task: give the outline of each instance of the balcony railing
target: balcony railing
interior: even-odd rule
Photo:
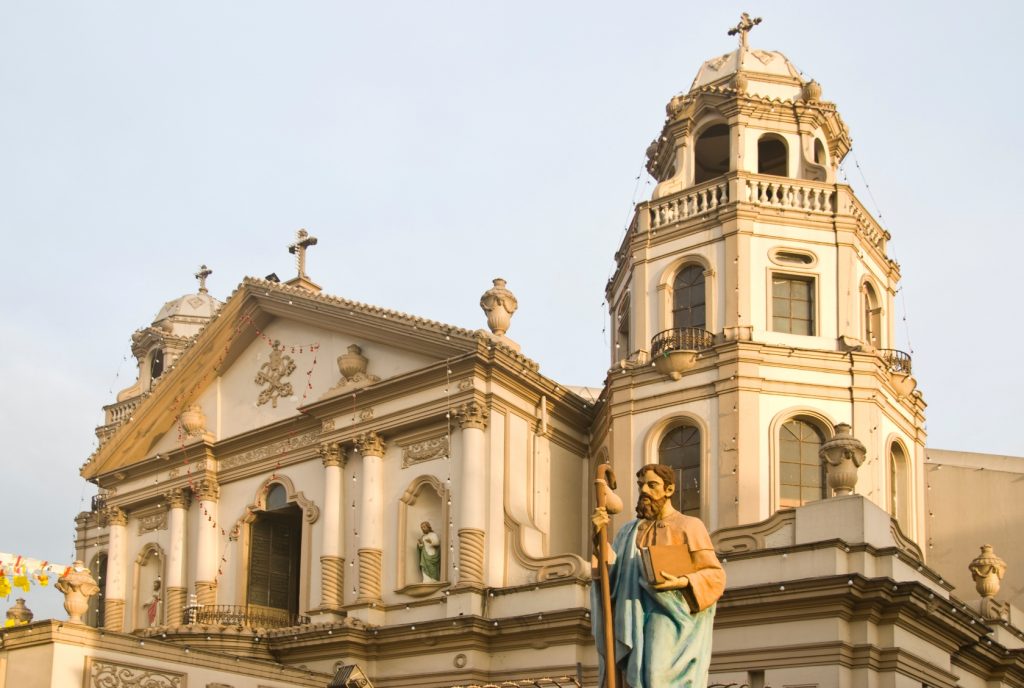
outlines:
[[[130,418],[142,401],[142,397],[138,396],[118,403],[108,405],[103,407],[105,414],[106,425],[122,423]]]
[[[97,494],[92,496],[91,501],[91,512],[98,512],[104,509],[106,505],[106,499],[105,495]]]
[[[888,372],[907,375],[912,375],[911,359],[910,355],[902,351],[893,349],[879,349],[878,354],[882,360]]]
[[[663,331],[654,336],[651,343],[651,359],[673,351],[700,351],[712,347],[714,343],[714,336],[711,332],[698,328],[676,328]]]
[[[666,225],[692,217],[702,215],[728,203],[728,183],[724,180],[717,180],[711,183],[703,185],[652,203],[649,208],[650,218],[650,227],[655,230]]]
[[[188,607],[184,610],[182,622],[186,625],[209,625],[236,626],[252,628],[283,628],[309,624],[311,618],[307,616],[291,613],[286,610],[277,610],[265,607],[258,607],[243,605],[197,605]]]
[[[797,180],[785,178],[757,177],[744,179],[746,190],[746,201],[757,205],[796,210],[811,213],[831,213],[835,211],[835,192],[833,186],[813,185],[805,180]]]

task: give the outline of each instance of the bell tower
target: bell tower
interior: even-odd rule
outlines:
[[[747,34],[761,21],[745,15],[730,34],[740,36],[737,49],[703,63],[688,91],[670,98],[663,130],[648,149],[648,170],[657,182],[650,201],[639,203],[616,256],[617,268],[605,291],[612,321],[611,363],[594,438],[594,461],[611,460],[623,484],[645,462],[667,463],[677,469],[678,509],[703,518],[710,530],[767,519],[776,511],[830,496],[818,450],[845,422],[868,449],[855,491],[888,510],[911,539],[923,540],[924,403],[912,377],[910,356],[894,349],[894,297],[900,276],[898,264],[887,256],[888,234],[835,173],[851,146],[849,131],[834,104],[822,99],[821,85],[805,78],[782,53],[750,48]]]

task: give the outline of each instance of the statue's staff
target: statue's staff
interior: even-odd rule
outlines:
[[[619,684],[619,673],[615,659],[615,645],[608,563],[609,542],[607,526],[595,527],[594,544],[600,588],[601,605],[603,620],[603,638],[606,682],[604,688],[617,688]],[[610,464],[600,464],[597,468],[594,482],[595,486],[596,507],[605,509],[607,513],[614,514],[622,511],[623,505],[621,500],[613,491],[616,487],[615,476]]]

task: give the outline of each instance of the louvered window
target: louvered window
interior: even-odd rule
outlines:
[[[301,511],[293,503],[284,508],[273,511],[260,512],[250,528],[250,544],[248,604],[288,611],[293,614],[298,612],[298,584],[301,526]]]

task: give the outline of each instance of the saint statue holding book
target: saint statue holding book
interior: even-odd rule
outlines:
[[[593,630],[597,642],[601,669],[601,686],[609,686],[608,671],[617,671],[626,684],[616,684],[621,688],[706,688],[711,654],[712,628],[716,603],[724,591],[725,573],[715,554],[709,534],[700,519],[684,515],[673,507],[670,499],[676,488],[674,472],[666,465],[649,464],[636,473],[640,495],[636,509],[638,518],[622,525],[605,555],[611,601],[611,621],[605,620],[597,584],[592,588]],[[609,668],[602,640],[610,624],[614,637],[614,664]],[[600,504],[591,518],[599,533],[609,525],[608,511]]]

